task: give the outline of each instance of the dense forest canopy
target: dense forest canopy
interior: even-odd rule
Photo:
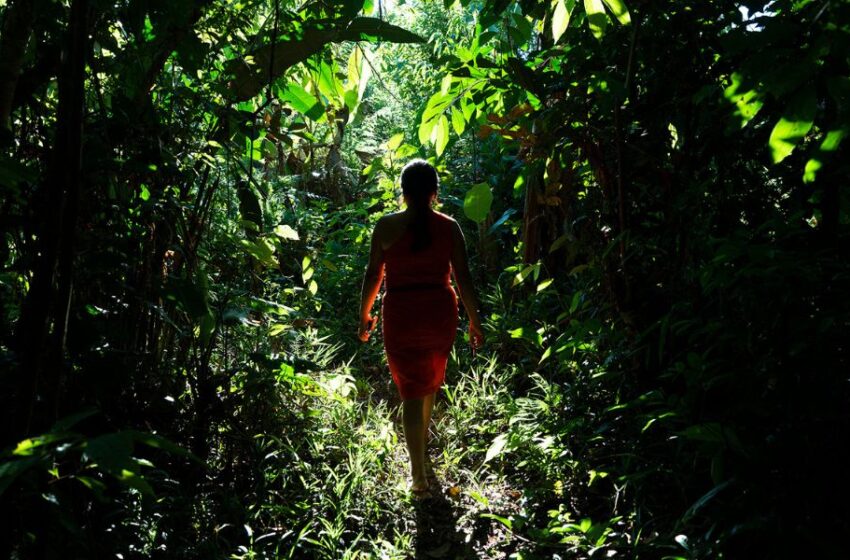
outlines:
[[[850,419],[850,208],[848,134],[850,130],[850,3],[831,0],[716,1],[576,0],[195,0],[0,0],[0,415],[0,555],[12,558],[672,558],[846,558],[848,494],[844,465]],[[462,224],[482,300],[488,346],[472,354],[461,326],[436,411],[432,461],[445,492],[420,505],[407,496],[395,394],[379,340],[357,341],[357,301],[372,228],[380,216],[400,210],[398,171],[415,156],[428,159],[440,173],[439,209]]]

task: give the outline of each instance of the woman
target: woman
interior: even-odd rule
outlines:
[[[406,206],[405,211],[384,216],[377,223],[372,236],[369,263],[365,273],[361,298],[359,339],[366,341],[375,323],[371,310],[386,272],[386,287],[382,308],[384,346],[392,375],[403,402],[403,427],[410,460],[412,482],[411,491],[417,495],[428,495],[428,482],[425,471],[425,447],[435,395],[443,382],[449,353],[454,341],[458,319],[456,295],[450,284],[450,272],[454,273],[455,281],[469,318],[469,339],[473,349],[480,347],[484,340],[478,309],[478,303],[468,266],[464,238],[459,225],[451,218],[432,209],[438,190],[438,177],[435,168],[423,160],[412,160],[401,172],[401,184]]]

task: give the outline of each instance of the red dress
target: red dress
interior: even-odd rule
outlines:
[[[450,284],[451,267],[450,262],[453,243],[453,224],[449,217],[437,212],[429,212],[430,245],[418,252],[411,252],[412,234],[408,229],[389,249],[384,251],[386,289],[382,304],[382,326],[385,349],[391,373],[403,400],[421,398],[437,391],[443,382],[448,358],[455,338],[458,320],[458,307],[456,295]]]

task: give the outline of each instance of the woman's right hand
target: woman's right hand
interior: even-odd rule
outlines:
[[[471,346],[474,351],[478,349],[483,346],[485,339],[481,325],[470,321],[469,330],[469,341]]]
[[[358,331],[358,338],[363,342],[369,341],[370,334],[375,326],[376,320],[370,315],[366,315],[361,318],[360,323]]]

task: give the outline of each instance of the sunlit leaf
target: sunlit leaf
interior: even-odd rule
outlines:
[[[274,227],[273,233],[282,239],[295,241],[299,240],[299,236],[296,230],[294,230],[291,226],[284,224]]]
[[[466,123],[463,116],[461,111],[454,105],[451,110],[451,118],[452,126],[455,132],[458,136],[462,135],[465,129]]]
[[[570,14],[566,5],[566,0],[554,0],[554,10],[552,16],[552,33],[553,39],[556,44],[566,30],[569,24]]]
[[[603,0],[605,4],[622,26],[623,25],[627,25],[631,22],[628,10],[623,0]]]
[[[342,85],[336,76],[334,69],[335,64],[332,65],[322,61],[319,66],[318,75],[318,83],[319,91],[329,100],[338,104],[343,99],[345,92]]]
[[[452,101],[452,97],[439,91],[431,96],[427,102],[422,117],[423,122],[433,120],[444,111]]]
[[[485,456],[484,463],[488,462],[502,453],[507,443],[507,434],[501,434],[495,438],[488,449]]]
[[[389,151],[394,151],[400,146],[404,139],[404,134],[405,133],[401,132],[394,135],[387,141],[386,146]]]
[[[815,181],[817,173],[824,165],[824,160],[828,158],[837,149],[846,134],[846,129],[839,129],[828,132],[825,138],[813,157],[808,160],[804,168],[803,183],[811,183]]]
[[[779,163],[791,154],[796,145],[803,139],[812,127],[817,108],[817,98],[813,87],[810,87],[794,96],[780,119],[773,128],[769,139],[769,143],[774,163]]]
[[[439,120],[436,130],[435,144],[436,152],[438,157],[442,156],[446,148],[449,141],[449,123],[446,116],[442,115]]]
[[[489,184],[485,183],[479,183],[472,186],[466,194],[464,200],[463,207],[465,215],[470,219],[476,222],[481,222],[485,220],[489,214],[493,199],[493,195]]]
[[[418,129],[418,137],[420,144],[425,145],[429,143],[432,132],[437,124],[437,120],[432,120],[430,121],[423,121],[420,125]]]
[[[281,93],[281,100],[286,102],[295,110],[309,118],[315,121],[321,120],[325,113],[325,109],[321,101],[304,89],[300,84],[292,82]]]
[[[736,72],[731,75],[731,83],[724,91],[724,96],[735,105],[736,109],[734,115],[739,119],[739,123],[741,128],[745,127],[760,110],[763,106],[763,102],[758,92],[754,89],[749,89],[744,86],[742,75]]]
[[[250,254],[260,262],[270,267],[278,266],[275,257],[274,259],[275,247],[267,238],[259,238],[254,241],[243,239],[240,242],[245,249]]]
[[[523,267],[515,276],[512,282],[512,286],[515,286],[521,284],[526,280],[528,276],[537,271],[539,271],[539,264],[528,264]]]
[[[584,4],[589,28],[596,39],[601,39],[607,29],[608,17],[605,12],[604,4],[602,0],[584,0]]]
[[[553,281],[554,280],[550,278],[550,279],[545,280],[537,285],[536,291],[539,292],[543,291],[551,285]]]

